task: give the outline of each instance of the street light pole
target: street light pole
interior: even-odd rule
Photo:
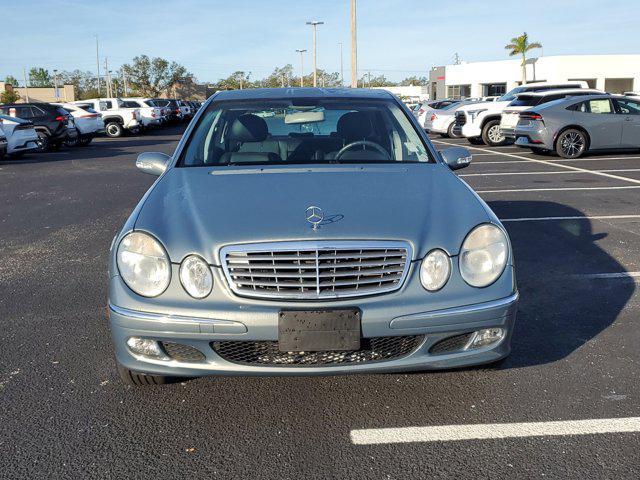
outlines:
[[[305,49],[296,49],[296,52],[300,53],[301,68],[300,73],[300,87],[304,87],[304,53],[308,51]]]
[[[339,41],[340,49],[340,86],[344,88],[344,76],[343,57],[343,43]]]
[[[58,85],[58,76],[57,78],[58,70],[56,69],[53,70],[54,76],[54,94],[57,102],[59,102],[59,98],[60,98],[59,94]]]
[[[351,16],[350,20],[351,30],[351,88],[357,88],[358,84],[357,52],[357,34],[356,11],[356,0],[351,0]]]
[[[313,82],[313,86],[317,88],[317,25],[324,25],[324,22],[316,21],[305,22],[307,23],[305,24],[313,26],[313,47],[314,51],[313,52],[314,57],[313,61],[314,63]]]
[[[98,97],[102,96],[101,95],[100,78],[100,71],[99,54],[99,50],[98,37],[99,36],[95,35],[96,41],[96,52],[97,72],[97,83]]]

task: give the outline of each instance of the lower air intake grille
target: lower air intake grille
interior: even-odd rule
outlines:
[[[164,350],[171,359],[178,361],[192,363],[205,361],[205,355],[194,347],[182,344],[170,342],[162,342],[162,346]]]
[[[360,363],[369,363],[395,359],[408,355],[418,348],[423,341],[425,336],[414,336],[379,337],[366,339],[362,339],[361,349],[350,351],[291,352],[279,352],[277,341],[222,341],[212,342],[211,346],[218,355],[229,362],[248,365],[280,366],[284,367],[307,366],[321,366]]]
[[[440,341],[435,344],[430,348],[429,352],[434,355],[452,353],[458,351],[463,350],[469,341],[473,333],[464,334],[453,336]]]
[[[455,113],[455,125],[460,126],[464,126],[467,122],[467,118],[465,113],[461,111],[459,111]]]

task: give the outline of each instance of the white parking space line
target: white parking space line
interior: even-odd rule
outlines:
[[[548,188],[531,188],[509,189],[485,190],[475,190],[477,194],[484,193],[503,193],[526,192],[562,191],[574,191],[597,190],[619,190],[636,189],[640,188],[640,185],[636,185],[632,186],[618,186],[596,187],[570,187]]]
[[[544,221],[578,220],[601,220],[624,219],[640,219],[640,215],[603,215],[597,216],[567,216],[545,217],[532,217],[512,218],[500,219],[501,223],[514,222]]]
[[[576,274],[571,276],[577,278],[596,279],[609,279],[632,278],[640,278],[640,272],[615,272],[613,273],[608,273],[586,274]]]
[[[530,437],[566,436],[602,434],[611,433],[631,433],[640,432],[640,417],[596,419],[565,421],[491,424],[453,425],[443,426],[370,429],[351,430],[350,435],[352,443],[356,445],[369,445],[401,443],[447,442],[454,441],[483,440]]]
[[[529,158],[505,152],[496,152],[495,153],[504,156],[526,160],[530,162],[534,162],[549,166],[553,166],[591,174],[628,182],[638,184],[640,184],[640,180],[625,177],[596,171],[589,170],[556,162],[547,161],[538,159]],[[485,148],[471,147],[467,148],[484,152],[493,152]],[[450,143],[437,140],[433,141],[441,144],[457,146],[457,145]]]
[[[575,159],[562,159],[554,160],[554,162],[564,163],[569,162],[581,162],[594,161],[617,160],[622,160],[635,159],[640,160],[640,156],[627,156],[625,157],[598,157],[600,158],[591,157]]]
[[[570,171],[535,171],[533,172],[504,172],[486,173],[466,174],[458,175],[461,177],[491,176],[525,175],[540,175],[577,174],[581,174],[584,172]],[[639,172],[640,169],[611,169],[607,170],[594,170],[589,172],[602,172],[606,173],[619,172]]]

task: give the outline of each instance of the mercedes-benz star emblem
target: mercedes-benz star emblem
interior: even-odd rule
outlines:
[[[314,206],[309,206],[306,210],[306,219],[312,226],[313,230],[317,230],[320,225],[324,219],[324,215],[323,211],[320,207]]]

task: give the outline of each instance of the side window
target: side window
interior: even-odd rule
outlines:
[[[613,113],[613,109],[611,103],[609,99],[599,99],[593,100],[588,101],[589,113],[596,114],[609,114]]]
[[[35,117],[42,116],[46,115],[46,112],[39,108],[40,107],[32,106],[31,108],[32,116]]]
[[[617,101],[621,113],[627,115],[640,115],[640,102],[624,99],[625,100],[619,99]]]
[[[101,111],[106,110],[112,109],[113,107],[112,101],[100,101],[99,104],[99,108]]]
[[[587,113],[588,111],[588,107],[587,102],[580,102],[567,107],[567,110],[569,110],[583,113]]]
[[[16,110],[16,116],[19,118],[26,118],[24,119],[32,118],[35,116],[32,112],[32,109],[29,107],[17,107]]]

